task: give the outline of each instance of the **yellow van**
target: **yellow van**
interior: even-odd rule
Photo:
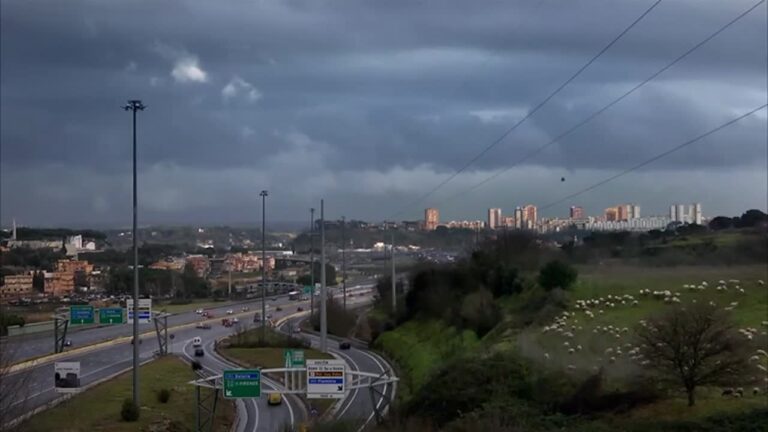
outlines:
[[[278,405],[282,403],[282,397],[280,393],[269,393],[268,396],[268,404],[271,405]]]

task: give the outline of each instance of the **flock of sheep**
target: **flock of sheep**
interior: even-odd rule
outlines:
[[[544,326],[541,330],[542,334],[554,334],[557,339],[561,338],[561,348],[551,347],[556,354],[567,353],[566,358],[583,351],[602,353],[590,363],[592,371],[598,371],[601,365],[614,364],[621,359],[644,367],[650,361],[644,358],[641,346],[634,346],[630,340],[630,328],[611,325],[595,325],[589,322],[594,320],[612,309],[624,307],[638,307],[641,301],[656,300],[668,304],[682,303],[681,298],[686,291],[679,291],[640,289],[637,297],[628,294],[618,295],[609,294],[603,297],[576,300],[573,306],[575,310],[562,312],[551,324]],[[761,373],[764,383],[768,385],[768,352],[759,348],[749,360]],[[738,279],[731,279],[727,281],[721,279],[713,289],[717,293],[733,292],[743,296],[746,292]],[[739,328],[739,333],[750,341],[759,335],[768,336],[768,321],[762,321],[762,330],[752,327]],[[703,281],[698,284],[684,284],[682,288],[688,291],[700,292],[710,289],[708,282]],[[730,388],[723,391],[724,396],[742,397],[744,392],[743,388]],[[723,310],[732,310],[740,304],[736,301],[722,304]],[[579,369],[571,362],[565,366],[570,373]],[[593,334],[586,338],[578,334],[586,328]],[[760,388],[756,387],[751,390],[753,395],[760,394]],[[553,357],[546,351],[544,357],[548,362]],[[757,286],[765,286],[764,280],[757,280]],[[641,319],[638,324],[645,327],[648,323]],[[714,300],[708,303],[714,307],[718,306]],[[691,298],[691,303],[697,303],[697,298]],[[592,345],[586,349],[582,344]],[[598,344],[603,346],[597,349]]]

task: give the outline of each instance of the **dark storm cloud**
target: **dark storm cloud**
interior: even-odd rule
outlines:
[[[72,209],[70,220],[110,219],[130,168],[129,115],[118,109],[125,99],[139,97],[150,107],[140,115],[140,168],[156,195],[147,198],[152,217],[172,219],[191,207],[213,218],[235,206],[240,190],[232,185],[258,181],[286,185],[297,200],[316,198],[321,192],[345,197],[366,195],[345,181],[353,178],[373,195],[368,217],[389,212],[374,198],[395,195],[407,201],[423,193],[492,142],[650,5],[649,1],[582,0],[565,2],[550,0],[470,2],[462,1],[301,1],[155,2],[25,1],[2,2],[1,27],[0,100],[3,221],[15,214],[39,214],[43,185],[66,170],[101,179],[86,198],[70,193],[84,187],[76,181],[60,183],[48,201],[81,200],[74,208],[90,208],[94,214]],[[557,172],[585,170],[617,171],[676,145],[766,101],[766,19],[764,4],[737,24],[599,118],[522,165]],[[550,103],[473,166],[448,189],[464,187],[520,159],[632,87],[754,3],[750,1],[687,1],[663,1],[652,13]],[[765,111],[653,167],[664,174],[684,170],[765,170]],[[207,194],[196,196],[180,189],[197,178],[205,178]],[[501,198],[505,189],[498,185],[485,199]],[[409,178],[413,185],[401,185],[397,178]],[[340,205],[352,208],[353,201],[340,200]],[[30,168],[40,175],[27,178]]]

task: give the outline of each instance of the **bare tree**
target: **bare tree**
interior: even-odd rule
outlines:
[[[711,306],[703,304],[691,304],[683,306],[677,306],[639,326],[635,331],[639,340],[641,353],[644,357],[643,366],[662,382],[674,386],[682,386],[687,394],[689,407],[695,405],[695,391],[698,386],[731,384],[741,378],[747,369],[749,348],[746,340],[740,339],[728,314]]]
[[[0,337],[0,432],[11,430],[13,425],[11,423],[16,417],[24,413],[26,403],[28,396],[28,387],[30,380],[30,374],[26,371],[11,373],[11,368],[13,361],[15,346],[10,343],[8,338]]]

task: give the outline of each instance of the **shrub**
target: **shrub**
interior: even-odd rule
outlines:
[[[121,410],[121,417],[123,421],[130,422],[136,422],[139,418],[139,409],[138,407],[131,398],[126,398],[123,402]]]
[[[168,389],[164,388],[157,393],[157,398],[160,403],[164,404],[168,402],[170,398],[171,394],[171,393]]]
[[[551,290],[557,288],[565,290],[569,289],[576,281],[578,274],[576,269],[566,263],[556,260],[554,260],[547,263],[540,271],[538,281],[540,286],[546,290]]]

